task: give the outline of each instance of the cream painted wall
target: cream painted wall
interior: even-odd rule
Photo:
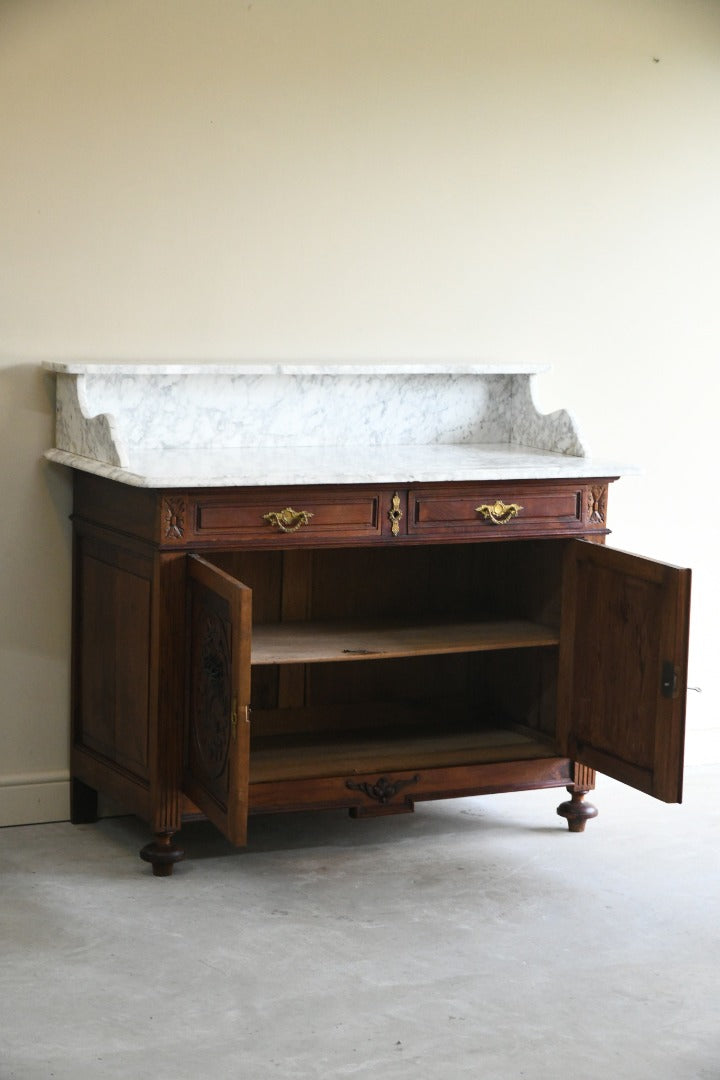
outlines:
[[[465,358],[551,361],[555,369],[539,383],[541,405],[573,408],[595,453],[640,461],[646,474],[616,486],[610,503],[615,544],[696,568],[691,679],[704,693],[690,695],[689,760],[720,760],[717,684],[713,682],[719,601],[710,527],[718,524],[714,497],[720,265],[720,4],[711,0],[107,0],[0,0],[0,478],[3,491],[0,653],[0,820],[9,823],[67,816],[70,478],[39,460],[52,438],[51,389],[37,367],[41,358]]]

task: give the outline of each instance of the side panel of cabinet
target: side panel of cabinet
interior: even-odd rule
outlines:
[[[690,590],[690,572],[578,540],[569,543],[564,565],[563,612],[561,629],[558,737],[562,750],[575,760],[667,802],[681,801]]]
[[[234,844],[245,843],[248,806],[251,617],[251,590],[201,557],[188,556],[188,634],[187,688],[188,714],[184,768],[183,791]]]
[[[153,557],[131,542],[76,529],[75,548],[75,611],[73,751],[116,773],[118,785],[134,779],[147,786],[150,766],[149,739],[151,704],[151,678],[150,663],[153,599]],[[87,774],[88,762],[82,776],[89,783],[96,783],[96,777]]]

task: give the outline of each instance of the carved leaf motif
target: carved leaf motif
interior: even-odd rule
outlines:
[[[183,499],[175,497],[163,499],[163,511],[165,531],[165,538],[170,540],[175,539],[181,539],[184,534],[185,503]]]
[[[605,524],[607,509],[607,499],[608,491],[607,486],[598,486],[590,489],[588,496],[588,519],[590,523],[597,524]]]
[[[392,780],[382,775],[375,783],[346,781],[347,789],[360,791],[370,798],[374,799],[383,805],[387,804],[400,790],[419,781],[419,776],[415,774],[413,778],[405,780]]]

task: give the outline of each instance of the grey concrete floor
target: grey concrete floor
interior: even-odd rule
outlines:
[[[225,1080],[378,1080],[549,1080],[565,1076],[585,1080],[718,1080],[720,1076],[720,872],[718,768],[688,769],[683,807],[665,806],[602,778],[594,799],[601,813],[583,835],[571,835],[554,812],[562,792],[533,792],[419,805],[415,815],[356,822],[339,813],[253,818],[249,848],[238,853],[202,822],[184,830],[188,858],[170,879],[155,879],[135,854],[146,838],[145,826],[131,818],[113,818],[86,827],[60,823],[0,830],[0,1077],[4,1080],[105,1080]]]

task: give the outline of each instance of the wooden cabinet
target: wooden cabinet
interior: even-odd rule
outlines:
[[[75,573],[73,691],[73,820],[92,820],[99,790],[148,821],[155,837],[142,853],[157,875],[169,874],[183,854],[175,839],[184,818],[204,813],[234,844],[243,845],[250,813],[346,807],[353,816],[411,811],[417,801],[530,788],[567,787],[572,797],[558,809],[577,832],[596,811],[584,801],[597,769],[667,802],[681,799],[690,573],[604,547],[608,477],[439,483],[205,488],[140,488],[79,471],[75,473]]]
[[[681,799],[690,573],[605,548],[608,486],[628,468],[589,458],[570,412],[539,412],[530,382],[541,369],[525,364],[89,364],[48,363],[57,380],[56,444],[47,457],[74,470],[73,821],[93,820],[100,791],[148,822],[154,837],[142,853],[156,875],[168,875],[183,854],[175,839],[185,818],[204,814],[237,846],[245,842],[251,813],[346,807],[353,816],[408,812],[424,800],[533,788],[567,787],[571,796],[558,809],[576,832],[597,812],[585,800],[597,769],[665,801]]]

